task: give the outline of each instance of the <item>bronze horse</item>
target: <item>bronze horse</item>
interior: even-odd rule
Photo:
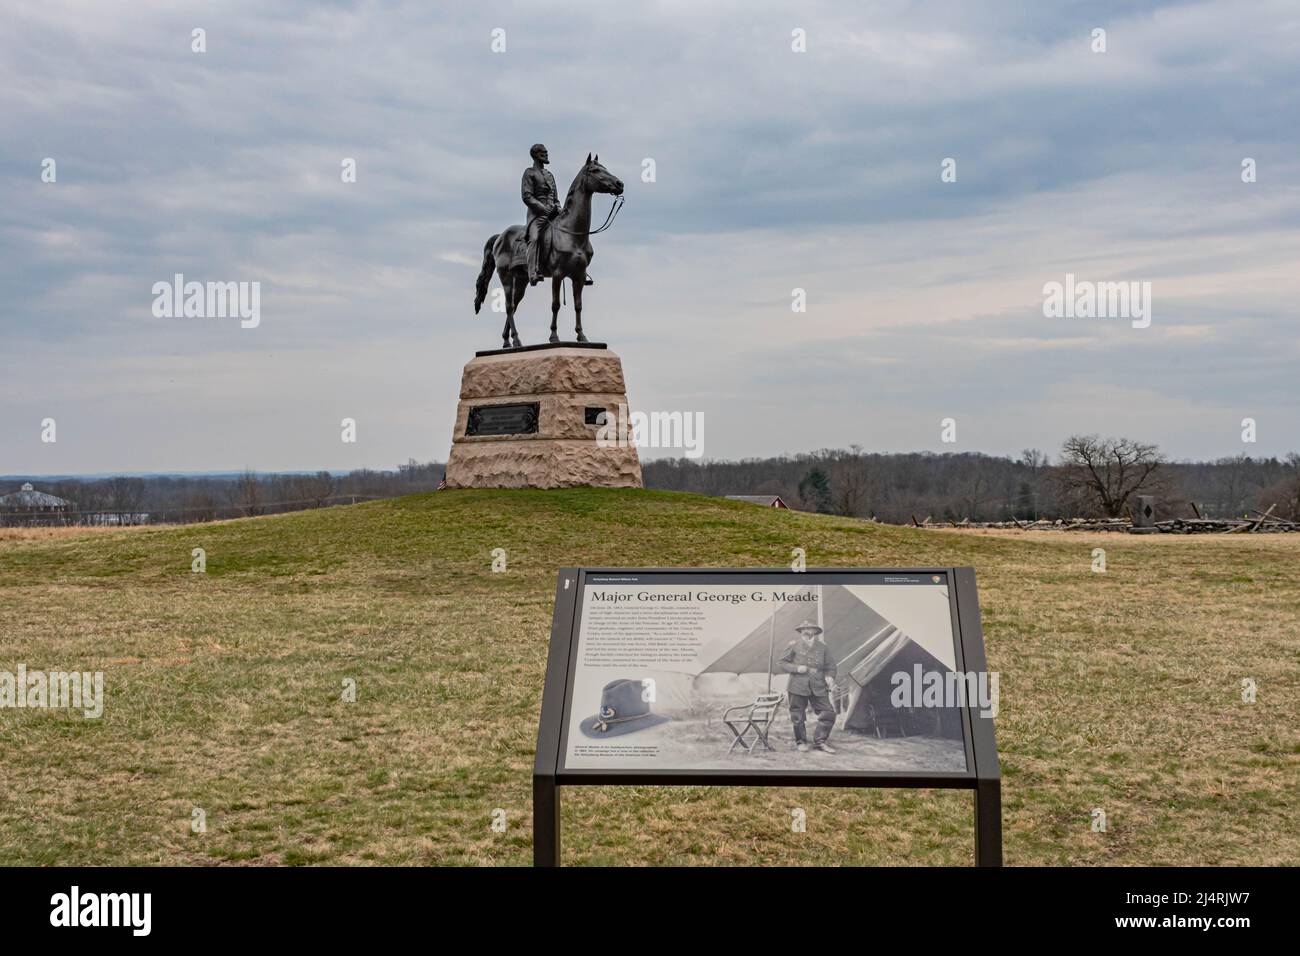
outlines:
[[[582,293],[588,266],[594,255],[589,236],[608,227],[614,211],[601,229],[591,230],[591,198],[596,192],[622,196],[625,185],[590,155],[569,189],[563,208],[544,231],[549,231],[541,272],[552,280],[552,292],[550,342],[558,343],[557,320],[563,281],[571,279],[576,323],[576,342],[588,342],[582,328]],[[486,297],[494,267],[505,293],[506,319],[503,331],[503,348],[521,346],[513,316],[528,287],[523,225],[516,224],[489,238],[485,244],[483,263],[477,282],[474,308],[477,315]]]

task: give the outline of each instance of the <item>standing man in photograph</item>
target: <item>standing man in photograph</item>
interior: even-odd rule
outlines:
[[[834,684],[835,666],[825,642],[818,639],[824,629],[808,619],[794,629],[801,635],[799,639],[792,641],[778,662],[781,669],[789,675],[787,690],[789,697],[791,719],[798,752],[805,752],[809,749],[806,734],[806,710],[810,705],[818,718],[812,748],[831,755],[837,753],[828,743],[830,732],[834,725],[836,716],[830,697]]]

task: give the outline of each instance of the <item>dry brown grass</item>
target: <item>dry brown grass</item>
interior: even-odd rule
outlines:
[[[991,666],[1001,674],[1002,710],[997,726],[1003,768],[1006,859],[1011,864],[1296,864],[1300,857],[1295,799],[1300,768],[1300,536],[1147,536],[920,531],[672,494],[580,490],[564,492],[447,492],[330,510],[175,529],[98,529],[0,538],[0,668],[104,670],[108,701],[98,722],[64,713],[0,710],[0,859],[13,863],[527,863],[530,859],[530,775],[556,568],[563,565],[784,566],[797,545],[819,566],[975,565]],[[965,792],[635,787],[574,789],[565,796],[566,863],[970,863],[972,803]],[[208,552],[208,574],[190,574],[190,550]],[[790,809],[807,811],[808,832],[790,833]],[[1090,832],[1092,808],[1107,811],[1109,832]],[[489,570],[495,547],[508,550],[508,573]],[[1107,549],[1107,573],[1091,573],[1093,547]],[[1257,703],[1241,701],[1241,678],[1258,682]],[[508,811],[507,833],[489,829],[494,808]],[[189,830],[194,808],[207,811],[207,833]],[[357,702],[340,700],[344,677],[357,682]]]

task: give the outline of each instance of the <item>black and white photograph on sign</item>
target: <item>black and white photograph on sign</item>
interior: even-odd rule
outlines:
[[[582,597],[565,756],[566,770],[834,771],[856,773],[965,773],[967,766],[962,710],[965,699],[979,705],[978,694],[962,696],[947,577],[937,573],[923,582],[852,584],[817,583],[707,584],[587,581]]]

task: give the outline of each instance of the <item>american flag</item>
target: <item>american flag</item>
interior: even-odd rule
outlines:
[[[444,490],[446,487],[445,475],[438,483],[435,490]]]

